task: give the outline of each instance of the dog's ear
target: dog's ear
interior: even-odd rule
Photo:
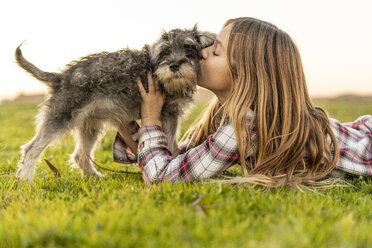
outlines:
[[[150,56],[151,60],[151,64],[152,62],[154,64],[158,58],[159,55],[161,51],[160,48],[161,48],[161,44],[165,41],[169,41],[169,36],[168,32],[167,32],[163,29],[162,28],[162,33],[157,41],[151,45],[149,45],[147,49],[148,49]]]
[[[165,41],[168,41],[169,39],[169,37],[168,32],[167,32],[163,29],[162,28],[162,33],[160,38]]]
[[[160,45],[161,43],[159,42],[155,42],[155,43],[149,46],[148,49],[150,56],[151,62],[153,65],[156,61],[160,53]]]
[[[208,47],[212,45],[213,45],[214,41],[215,40],[217,35],[214,33],[213,33],[206,31],[197,31],[196,34],[197,38],[200,43],[202,47],[203,48]]]

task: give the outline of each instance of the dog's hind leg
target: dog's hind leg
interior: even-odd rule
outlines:
[[[63,133],[63,128],[55,129],[49,126],[42,124],[39,129],[37,133],[31,141],[23,146],[22,147],[22,157],[18,164],[18,171],[16,175],[19,179],[25,180],[31,183],[33,176],[35,168],[35,164],[43,151],[46,149],[49,144],[57,138]]]
[[[94,168],[91,161],[94,157],[94,152],[95,148],[101,137],[101,133],[103,130],[103,123],[97,120],[84,120],[83,123],[76,128],[75,133],[76,146],[75,150],[71,156],[71,160],[73,167],[77,167],[80,168],[83,176],[93,175],[99,177],[103,177],[103,175]]]

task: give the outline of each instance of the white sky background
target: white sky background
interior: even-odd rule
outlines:
[[[74,0],[55,1],[39,0],[5,0],[0,2],[0,99],[14,97],[20,92],[31,93],[45,91],[46,87],[19,68],[14,61],[14,50],[22,41],[27,40],[22,47],[25,57],[41,69],[48,71],[56,71],[71,61],[88,54],[104,51],[114,51],[127,46],[131,48],[140,48],[146,43],[151,43],[157,39],[163,29],[167,31],[173,28],[188,28],[199,22],[200,30],[208,30],[218,33],[226,19],[243,16],[250,16],[271,22],[291,35],[300,49],[310,92],[313,96],[352,93],[363,95],[372,94],[372,0],[366,0],[314,0],[310,1],[292,0],[261,0],[252,1],[248,0],[208,1],[198,0],[176,1],[178,0],[134,1],[92,0],[88,1]]]

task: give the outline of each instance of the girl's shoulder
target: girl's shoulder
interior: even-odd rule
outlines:
[[[253,120],[254,114],[253,110],[249,109],[247,112],[246,117],[246,122],[247,126],[253,125]],[[227,125],[231,124],[230,118],[231,117],[227,116],[224,121],[223,125]],[[219,116],[215,119],[217,120],[216,123],[218,127],[221,120],[221,116]]]
[[[249,109],[247,112],[246,119],[251,121],[253,118],[254,113],[252,109]]]

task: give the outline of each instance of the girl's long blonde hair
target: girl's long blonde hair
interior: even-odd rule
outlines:
[[[193,147],[200,144],[217,129],[214,119],[218,116],[222,116],[221,125],[227,116],[234,128],[238,144],[241,165],[243,170],[243,176],[233,182],[258,184],[270,187],[279,187],[285,185],[316,184],[318,180],[323,178],[334,169],[339,157],[338,152],[331,155],[332,151],[338,151],[338,146],[335,136],[330,128],[328,115],[321,109],[313,106],[307,88],[300,55],[296,46],[288,34],[269,23],[252,18],[239,18],[228,20],[223,27],[232,24],[227,50],[229,67],[233,83],[231,95],[222,107],[217,100],[211,105],[201,121],[191,128]],[[251,144],[251,133],[253,126],[247,126],[246,117],[249,108],[254,112],[252,122],[256,127],[258,138],[257,148],[253,154],[249,156],[251,170],[247,171],[246,160]],[[327,141],[328,137],[331,146]]]

